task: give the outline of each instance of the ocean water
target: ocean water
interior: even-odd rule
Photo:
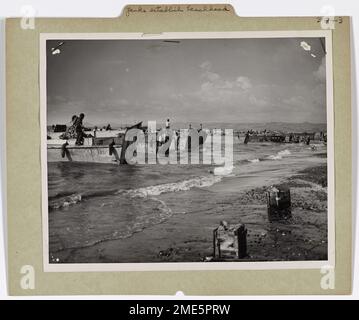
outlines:
[[[317,143],[315,150],[303,144],[250,143],[246,145],[242,144],[235,137],[233,167],[228,168],[218,165],[133,165],[124,166],[84,163],[48,163],[49,242],[51,256],[62,250],[82,248],[109,240],[126,238],[162,222],[170,220],[172,216],[184,212],[189,213],[196,210],[203,210],[209,213],[216,212],[219,202],[237,197],[240,191],[271,184],[292,175],[302,169],[325,162],[326,158],[316,156],[326,152],[326,145]]]

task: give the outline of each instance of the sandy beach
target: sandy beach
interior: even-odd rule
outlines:
[[[248,231],[247,241],[248,245],[248,256],[242,261],[280,261],[323,260],[327,259],[327,171],[326,164],[316,164],[283,177],[275,177],[266,184],[255,188],[241,188],[237,193],[230,189],[218,196],[218,189],[222,188],[221,182],[214,186],[192,189],[191,196],[191,204],[189,205],[187,192],[169,193],[162,194],[160,200],[170,208],[174,202],[183,204],[180,210],[172,212],[170,217],[145,228],[140,229],[127,238],[104,240],[92,245],[82,247],[59,250],[50,254],[50,261],[54,263],[92,263],[147,262],[200,262],[211,256],[213,251],[213,231],[223,219],[230,224],[244,223]],[[284,184],[290,188],[292,203],[292,218],[286,221],[268,222],[267,207],[265,193],[270,184],[280,186]],[[212,205],[208,199],[206,207],[200,206],[204,199],[215,198],[211,195],[217,194],[211,211],[207,208]],[[315,155],[315,159],[326,161],[326,153]]]

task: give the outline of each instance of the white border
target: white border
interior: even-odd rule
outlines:
[[[303,31],[265,31],[261,32],[255,31],[231,32],[176,32],[156,34],[130,33],[40,33],[40,115],[41,137],[41,162],[42,184],[42,207],[43,241],[43,260],[44,272],[73,272],[153,271],[218,270],[251,270],[296,269],[318,269],[324,267],[335,267],[335,225],[334,202],[335,197],[334,190],[334,113],[333,90],[332,47],[332,32],[328,30],[307,30]],[[48,228],[47,164],[47,126],[46,67],[46,40],[99,40],[143,40],[166,39],[196,39],[251,38],[295,38],[313,38],[324,37],[327,51],[326,60],[327,114],[327,156],[328,178],[328,260],[322,261],[241,262],[207,262],[175,263],[170,262],[164,263],[107,263],[49,264]]]

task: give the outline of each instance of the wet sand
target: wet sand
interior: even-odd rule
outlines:
[[[244,223],[248,231],[247,241],[248,255],[243,261],[278,261],[323,260],[327,259],[327,208],[326,165],[320,165],[303,170],[285,179],[277,180],[277,185],[284,184],[290,188],[292,203],[292,218],[286,221],[268,222],[266,200],[265,195],[268,185],[253,189],[243,190],[237,193],[225,193],[220,199],[216,198],[215,209],[210,211],[204,209],[196,210],[196,206],[192,202],[191,209],[186,207],[186,193],[177,193],[176,201],[183,200],[183,211],[174,213],[168,220],[142,230],[125,239],[109,240],[88,247],[62,250],[56,253],[56,257],[51,257],[52,261],[57,261],[61,263],[99,263],[140,262],[202,262],[213,253],[213,231],[223,219],[230,224]],[[196,201],[201,202],[203,198],[210,198],[211,188],[196,189]],[[163,199],[171,207],[171,200],[170,196],[163,195]]]

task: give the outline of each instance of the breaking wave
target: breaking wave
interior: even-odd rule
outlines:
[[[221,181],[222,177],[221,175],[212,175],[210,176],[203,176],[181,181],[173,183],[169,183],[150,186],[136,189],[120,190],[107,190],[82,194],[76,193],[63,197],[56,197],[50,200],[48,206],[49,210],[65,209],[72,205],[77,204],[87,199],[104,196],[120,194],[132,197],[141,197],[141,198],[158,196],[163,193],[176,192],[183,191],[187,191],[193,188],[198,188],[209,187],[218,182]]]
[[[201,176],[203,177],[198,177],[173,183],[169,183],[140,188],[136,189],[124,190],[119,190],[118,193],[128,195],[132,197],[142,197],[142,198],[150,196],[157,196],[163,193],[176,192],[183,191],[187,191],[193,188],[198,188],[209,187],[222,180],[222,176]]]
[[[48,204],[49,209],[57,209],[66,208],[70,206],[71,205],[78,204],[76,203],[81,202],[83,198],[81,194],[72,194],[68,196],[67,196],[64,198],[57,200],[49,202],[49,206]]]
[[[101,197],[109,195],[112,195],[116,193],[117,189],[112,189],[110,190],[104,190],[80,193],[60,193],[55,196],[51,197],[49,197],[49,201],[48,206],[50,210],[59,209],[64,209],[72,205],[74,205],[87,199],[97,197]]]
[[[290,151],[286,149],[286,150],[279,151],[276,155],[271,155],[266,158],[266,159],[273,160],[279,160],[283,158],[283,156],[286,156],[291,154],[291,152]]]
[[[222,167],[218,167],[214,168],[213,173],[214,175],[219,176],[231,176],[234,169],[234,166],[220,166]]]
[[[132,197],[153,197],[165,193],[187,191],[193,188],[198,188],[209,187],[221,181],[226,176],[233,176],[233,166],[222,167],[217,167],[210,171],[212,174],[208,176],[204,176],[196,177],[172,183],[168,183],[133,189],[116,189],[96,191],[85,193],[76,193],[70,194],[65,192],[49,199],[49,210],[64,209],[90,198],[121,194]],[[243,160],[239,163],[251,162],[249,163],[258,163],[267,160],[279,160],[286,156],[290,155],[291,153],[287,148],[274,155],[270,155],[266,157]]]

